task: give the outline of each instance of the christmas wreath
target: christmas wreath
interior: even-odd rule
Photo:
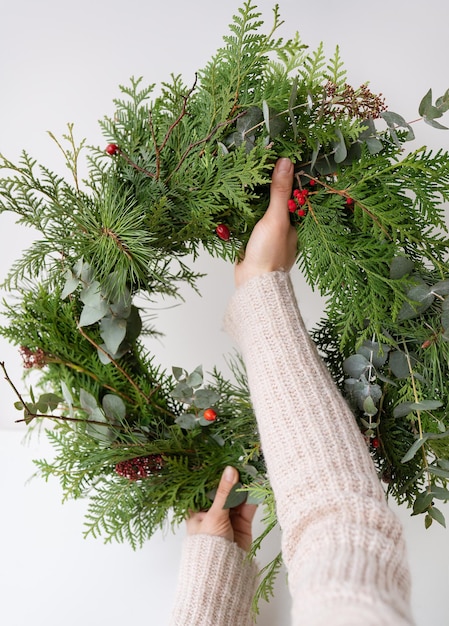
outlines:
[[[143,303],[163,294],[177,296],[182,282],[195,287],[197,276],[185,261],[202,250],[233,263],[267,205],[271,169],[279,156],[287,156],[295,162],[295,187],[288,206],[298,234],[300,271],[326,301],[325,315],[312,335],[335,380],[353,408],[388,494],[424,516],[426,526],[445,520],[435,501],[448,500],[449,460],[449,270],[444,205],[449,199],[449,153],[406,148],[415,137],[410,123],[386,107],[383,97],[372,93],[367,85],[350,87],[338,48],[328,59],[322,45],[311,52],[297,35],[285,42],[276,35],[281,22],[277,6],[268,34],[255,6],[248,0],[234,17],[223,46],[187,87],[178,75],[162,85],[158,96],[138,78],[123,86],[113,114],[101,123],[108,144],[105,150],[76,143],[71,125],[59,145],[72,176],[68,182],[23,152],[18,165],[1,156],[0,210],[15,212],[20,223],[36,228],[42,235],[12,267],[3,287],[15,297],[6,303],[1,334],[20,347],[26,369],[40,369],[39,382],[24,395],[1,367],[17,395],[16,405],[28,425],[52,420],[48,435],[56,451],[53,459],[36,461],[41,475],[59,477],[65,497],[90,498],[85,533],[140,545],[171,516],[175,525],[192,509],[207,508],[224,466],[231,464],[240,470],[241,482],[230,496],[229,507],[248,497],[264,503],[266,531],[254,542],[253,554],[277,519],[242,364],[234,361],[232,382],[215,370],[205,380],[201,366],[190,373],[178,367],[163,372],[145,346],[145,338],[158,332],[145,320]],[[449,91],[435,100],[430,89],[419,105],[420,119],[436,128],[445,128],[438,120],[449,108]],[[259,594],[267,596],[280,562],[279,556],[266,567]],[[87,152],[88,179],[79,180],[78,159]]]

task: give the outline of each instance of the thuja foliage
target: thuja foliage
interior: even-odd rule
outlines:
[[[449,153],[413,146],[413,127],[365,85],[351,87],[338,48],[329,59],[322,44],[313,52],[297,36],[285,41],[276,34],[282,23],[276,6],[271,30],[266,30],[257,8],[248,0],[234,17],[221,49],[187,84],[175,74],[156,91],[136,78],[122,88],[111,115],[101,122],[108,148],[90,148],[75,141],[72,125],[59,145],[71,175],[69,180],[47,169],[24,151],[18,164],[1,157],[0,201],[2,211],[13,211],[21,224],[35,228],[41,235],[12,267],[3,287],[15,297],[6,303],[2,334],[20,347],[26,368],[41,368],[39,397],[31,388],[29,401],[16,389],[18,406],[26,422],[53,420],[48,435],[55,448],[55,459],[36,462],[43,477],[58,476],[66,497],[89,497],[86,533],[140,545],[172,515],[176,524],[191,510],[207,507],[225,464],[238,467],[242,483],[231,495],[230,506],[248,497],[265,502],[267,533],[277,520],[242,366],[234,363],[235,382],[229,382],[216,370],[205,381],[201,367],[190,373],[179,367],[163,372],[145,346],[145,337],[158,332],[145,319],[135,297],[144,295],[149,303],[161,294],[177,297],[182,282],[196,287],[196,276],[186,260],[203,251],[233,262],[267,205],[271,169],[280,155],[295,162],[295,183],[289,209],[298,234],[299,267],[312,287],[324,296],[327,310],[313,335],[336,381],[352,406],[389,495],[425,515],[425,524],[445,521],[434,501],[449,499],[449,406],[449,268],[444,205],[449,199]],[[439,120],[449,108],[449,91],[435,99],[430,89],[418,106],[422,122],[444,130]],[[266,567],[259,595],[269,594],[279,557]],[[81,181],[78,172],[83,153],[89,167],[86,179]]]

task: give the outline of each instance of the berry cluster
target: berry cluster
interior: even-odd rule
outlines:
[[[38,348],[37,350],[33,351],[28,348],[22,345],[19,350],[19,351],[23,360],[23,365],[24,369],[38,368],[40,369],[46,365],[46,357],[45,353],[42,349]]]
[[[309,190],[305,188],[300,189],[296,188],[293,192],[293,196],[288,202],[288,208],[291,213],[296,213],[300,217],[305,217],[307,212],[305,207],[309,193]],[[315,181],[312,182],[315,184]]]
[[[137,480],[146,478],[162,469],[163,465],[163,460],[161,455],[155,454],[139,457],[128,460],[122,461],[116,464],[115,469],[116,473],[125,478],[132,480]]]

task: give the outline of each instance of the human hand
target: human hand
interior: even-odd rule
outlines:
[[[295,228],[290,223],[289,213],[287,204],[292,192],[294,167],[290,159],[282,158],[277,161],[273,172],[270,193],[270,203],[264,216],[256,225],[247,244],[243,259],[235,265],[235,282],[238,287],[253,277],[269,272],[280,270],[289,271],[294,263],[297,251],[297,236]]]
[[[229,465],[223,472],[212,506],[207,512],[193,512],[186,521],[188,535],[205,534],[221,537],[235,543],[245,551],[249,551],[252,541],[252,522],[258,505],[244,503],[232,509],[224,509],[225,502],[232,488],[239,481],[238,471]]]

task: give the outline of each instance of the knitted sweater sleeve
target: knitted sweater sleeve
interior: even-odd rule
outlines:
[[[401,525],[388,506],[368,450],[351,411],[338,391],[304,326],[288,274],[281,272],[273,272],[250,280],[235,293],[225,317],[225,328],[237,341],[246,366],[251,397],[259,427],[262,447],[276,500],[278,517],[283,534],[282,547],[292,598],[292,624],[312,626],[405,626],[413,623],[410,608],[410,579]]]
[[[251,606],[256,586],[257,568],[254,562],[247,559],[247,554],[234,543],[224,538],[203,534],[186,537],[183,547],[176,597],[169,626],[253,626]]]

